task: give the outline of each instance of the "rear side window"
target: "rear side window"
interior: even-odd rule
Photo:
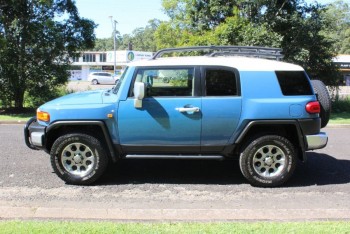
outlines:
[[[206,92],[206,96],[233,96],[237,95],[237,83],[235,73],[231,70],[207,68],[205,72]]]
[[[276,75],[278,79],[283,95],[287,96],[302,95],[312,95],[313,93],[308,78],[305,73],[304,71],[276,71]]]

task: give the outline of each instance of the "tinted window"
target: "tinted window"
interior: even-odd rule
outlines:
[[[143,82],[147,83],[147,95],[150,96],[193,96],[193,88],[194,72],[194,68],[174,68],[164,69],[166,68],[157,69],[151,68],[153,69],[138,69],[135,80],[139,82]]]
[[[311,95],[313,94],[308,78],[305,73],[304,71],[276,71],[276,74],[282,91],[283,95],[289,96],[294,95]]]
[[[206,96],[232,96],[237,95],[237,86],[236,77],[234,72],[230,70],[214,69],[208,68],[205,73],[206,75],[205,79],[206,83]]]

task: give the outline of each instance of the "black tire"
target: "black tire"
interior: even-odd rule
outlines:
[[[103,174],[108,164],[108,158],[102,146],[101,142],[94,137],[83,133],[73,133],[71,134],[63,135],[56,140],[53,145],[50,153],[51,159],[51,164],[56,174],[68,184],[83,185],[87,185],[93,183]]]
[[[287,181],[292,175],[295,169],[297,162],[297,157],[295,149],[292,143],[287,139],[281,136],[275,135],[267,135],[265,136],[257,137],[246,146],[241,153],[239,162],[241,171],[244,177],[249,181],[251,185],[261,187],[273,187],[281,185]]]
[[[91,83],[94,85],[100,84],[98,82],[98,80],[94,79],[93,79]]]
[[[328,123],[330,118],[331,108],[331,100],[327,89],[325,85],[322,81],[318,80],[311,80],[312,85],[315,93],[316,93],[318,97],[318,101],[320,102],[321,108],[320,114],[321,122],[321,128],[325,128]]]

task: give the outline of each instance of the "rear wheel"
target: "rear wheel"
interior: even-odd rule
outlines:
[[[92,84],[95,85],[99,84],[98,83],[98,80],[94,79],[93,81],[92,79]]]
[[[322,81],[318,80],[311,80],[312,85],[315,93],[316,93],[318,97],[318,101],[320,102],[321,108],[320,114],[321,122],[321,126],[322,128],[326,126],[328,124],[330,116],[331,108],[331,100],[327,89],[325,85]]]
[[[52,167],[57,175],[68,184],[85,185],[90,184],[97,180],[102,175],[106,168],[108,163],[108,158],[99,140],[92,136],[80,133],[74,133],[61,136],[54,143],[50,153]]]
[[[252,185],[262,187],[273,187],[281,185],[289,179],[292,175],[296,166],[296,153],[293,144],[287,139],[281,136],[275,135],[264,136],[258,137],[251,141],[243,150],[240,156],[240,167],[243,175]]]

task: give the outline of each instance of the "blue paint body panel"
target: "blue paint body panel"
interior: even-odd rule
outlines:
[[[241,97],[206,97],[202,99],[202,127],[201,146],[223,146],[227,145],[228,141],[236,129],[240,118],[242,105],[242,101]]]
[[[130,98],[125,101],[120,101],[118,113],[118,126],[121,145],[134,145],[157,146],[165,145],[168,146],[198,146],[199,150],[201,127],[201,113],[181,113],[175,108],[186,107],[197,107],[201,108],[201,98],[145,98],[143,101],[143,107],[139,109],[134,107],[134,98]]]
[[[135,70],[134,66],[130,67],[121,81],[118,92],[103,90],[90,91],[72,94],[53,100],[41,106],[40,110],[50,112],[51,122],[69,120],[97,120],[105,122],[114,144],[129,146],[190,146],[199,151],[202,146],[224,146],[233,144],[246,125],[253,120],[263,120],[317,118],[318,114],[308,114],[304,107],[308,102],[316,100],[315,95],[297,96],[283,96],[282,92],[274,72],[270,71],[243,71],[239,72],[241,96],[201,97],[147,97],[142,100],[143,108],[134,108],[134,98],[129,96]],[[192,113],[181,113],[176,109],[181,107],[198,107],[200,111]],[[49,123],[39,122],[43,125],[49,125]],[[109,119],[108,114],[113,114]]]

